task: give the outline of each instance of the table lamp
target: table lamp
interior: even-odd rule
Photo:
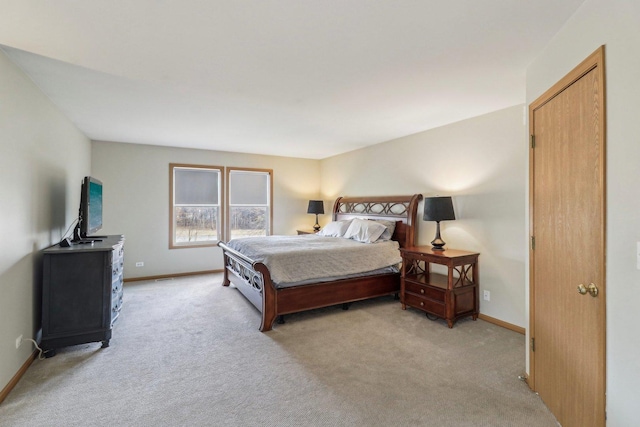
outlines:
[[[431,243],[434,250],[444,250],[445,243],[442,239],[440,233],[440,221],[455,220],[455,215],[451,197],[432,197],[428,198],[425,198],[424,205],[424,212],[423,221],[436,221],[437,224],[436,235],[434,239]]]
[[[324,214],[324,208],[323,201],[321,200],[309,200],[308,208],[307,213],[310,214],[314,214],[316,215],[315,224],[313,227],[314,231],[319,231],[321,227],[318,223],[318,214]]]

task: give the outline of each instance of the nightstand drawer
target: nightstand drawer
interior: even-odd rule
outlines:
[[[435,300],[443,302],[445,301],[445,290],[431,287],[416,283],[411,281],[407,279],[405,282],[405,291],[413,293],[422,296]]]
[[[411,293],[406,293],[404,296],[404,300],[405,304],[418,309],[430,312],[441,317],[445,317],[445,307],[444,302],[439,302],[418,296]]]

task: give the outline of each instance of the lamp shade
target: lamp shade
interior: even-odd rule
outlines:
[[[451,197],[431,197],[429,198],[425,198],[424,205],[424,212],[423,221],[435,221],[437,222],[451,220],[456,220]]]
[[[308,208],[307,213],[310,214],[324,214],[324,208],[323,201],[321,200],[309,200]]]

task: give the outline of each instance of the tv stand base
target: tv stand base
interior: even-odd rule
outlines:
[[[92,244],[96,242],[101,242],[102,240],[103,239],[86,238],[85,239],[77,240],[72,242],[72,243],[77,244]]]

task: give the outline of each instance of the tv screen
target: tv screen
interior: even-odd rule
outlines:
[[[91,235],[101,229],[103,224],[102,220],[103,186],[101,180],[88,176],[83,179],[81,191],[81,197],[78,221],[74,235],[74,241],[79,242],[83,240],[92,240]]]
[[[92,234],[98,231],[102,228],[102,183],[98,180],[89,177],[88,182],[88,190],[87,218],[86,235]]]

